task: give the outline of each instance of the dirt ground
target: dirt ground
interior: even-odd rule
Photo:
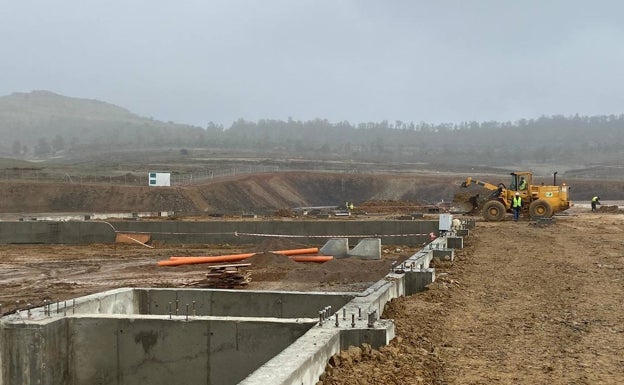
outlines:
[[[465,241],[465,248],[458,252],[455,263],[436,267],[437,279],[426,292],[397,299],[387,306],[383,316],[396,320],[397,336],[390,345],[379,350],[353,349],[336,357],[320,385],[409,384],[622,384],[624,378],[624,215],[571,210],[566,217],[557,217],[555,224],[539,227],[527,221],[481,222]]]
[[[430,384],[622,384],[624,380],[624,215],[618,212],[590,213],[585,207],[556,217],[554,223],[540,227],[529,221],[480,222],[466,239],[464,249],[456,251],[456,261],[436,266],[437,279],[425,292],[391,301],[383,316],[396,320],[396,337],[389,346],[376,350],[356,348],[333,358],[319,385]],[[5,313],[19,307],[41,304],[44,299],[59,301],[116,287],[180,287],[205,276],[206,266],[157,267],[156,262],[174,255],[208,255],[270,250],[298,246],[285,242],[274,241],[266,244],[244,247],[218,247],[207,245],[155,245],[154,250],[137,245],[96,245],[84,246],[0,245],[0,302]],[[349,291],[361,290],[387,273],[393,263],[414,254],[415,249],[382,245],[384,258],[380,261],[337,260],[323,264],[298,263],[266,253],[249,259],[252,280],[248,289]]]

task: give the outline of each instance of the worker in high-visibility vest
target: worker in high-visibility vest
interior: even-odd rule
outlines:
[[[522,204],[522,200],[519,192],[516,192],[515,195],[512,200],[512,208],[514,217],[514,221],[518,221],[521,209]]]
[[[600,197],[598,196],[594,196],[591,200],[591,206],[592,212],[596,211],[597,207],[595,206],[600,205],[601,205],[600,201],[599,203]]]

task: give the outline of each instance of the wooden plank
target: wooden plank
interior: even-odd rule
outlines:
[[[209,270],[211,268],[218,268],[237,267],[246,267],[251,265],[251,263],[240,263],[242,264],[237,264],[219,265],[214,265],[208,266]]]

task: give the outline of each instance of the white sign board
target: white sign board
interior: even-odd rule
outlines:
[[[170,173],[158,172],[150,172],[149,175],[148,181],[148,185],[151,187],[162,186],[170,186]]]

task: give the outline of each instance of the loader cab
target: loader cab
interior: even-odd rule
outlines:
[[[511,181],[509,185],[509,189],[515,191],[519,191],[523,196],[528,190],[530,185],[532,185],[532,174],[529,172],[510,172],[511,177]]]

